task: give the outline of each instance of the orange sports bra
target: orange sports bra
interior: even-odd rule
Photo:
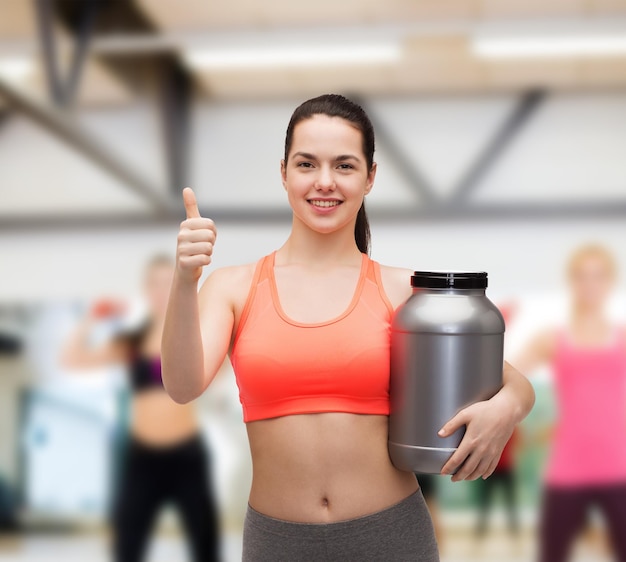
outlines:
[[[383,289],[379,265],[363,253],[360,275],[355,293],[346,311],[336,318],[325,322],[310,324],[296,322],[286,316],[280,305],[274,273],[275,252],[258,261],[249,295],[241,316],[231,355],[245,422],[305,413],[344,412],[358,414],[389,415],[389,368],[390,326],[393,308]]]

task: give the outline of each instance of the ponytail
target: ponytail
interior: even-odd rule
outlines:
[[[354,230],[356,244],[360,252],[369,255],[371,248],[371,234],[369,222],[365,207],[365,202],[363,202],[358,212],[355,225],[355,232]]]

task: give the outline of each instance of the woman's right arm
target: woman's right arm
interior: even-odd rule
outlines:
[[[60,364],[67,369],[94,369],[125,361],[127,349],[121,340],[114,339],[95,347],[89,341],[92,331],[98,320],[92,311],[81,321],[62,347],[60,357]]]
[[[161,352],[162,358],[162,376],[165,389],[173,400],[179,403],[186,403],[198,397],[212,381],[226,357],[231,340],[234,323],[234,304],[228,270],[216,270],[207,279],[199,293],[197,288],[203,267],[210,264],[216,237],[215,225],[211,220],[200,216],[193,191],[187,187],[183,192],[187,218],[181,224],[177,242],[176,268],[171,289],[163,332]]]
[[[518,370],[529,375],[536,369],[546,364],[551,362],[554,354],[556,340],[554,329],[546,329],[533,337],[512,362]]]

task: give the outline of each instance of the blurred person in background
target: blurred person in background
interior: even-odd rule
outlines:
[[[120,334],[104,344],[95,347],[90,344],[90,335],[99,322],[112,316],[122,316],[125,306],[120,303],[101,301],[94,306],[66,344],[62,354],[62,361],[66,367],[80,370],[119,364],[126,365],[132,392],[131,419],[128,437],[121,461],[120,481],[113,503],[113,549],[115,562],[138,562],[144,559],[150,532],[160,510],[169,501],[177,507],[187,534],[193,558],[196,562],[212,562],[218,560],[218,521],[215,503],[210,484],[209,463],[194,406],[177,404],[167,394],[162,385],[160,352],[161,338],[170,286],[174,269],[173,260],[166,256],[155,256],[146,267],[144,289],[149,310],[146,320],[138,330]]]
[[[489,479],[477,482],[478,502],[479,510],[475,536],[482,539],[486,536],[488,529],[488,519],[493,503],[493,497],[497,487],[503,491],[507,514],[508,532],[515,537],[519,531],[519,518],[517,510],[515,473],[516,455],[519,444],[519,429],[516,429],[506,445],[494,472]],[[514,300],[498,303],[498,307],[504,319],[508,331],[518,311],[518,303]]]
[[[618,562],[626,562],[626,329],[611,322],[607,313],[608,300],[616,283],[616,264],[611,254],[601,245],[585,245],[571,255],[567,270],[571,298],[569,323],[565,327],[551,328],[537,335],[529,344],[517,363],[527,373],[544,363],[552,367],[557,408],[557,420],[546,473],[541,517],[539,558],[541,562],[565,562],[570,556],[575,539],[585,528],[591,507],[597,507],[604,516]]]
[[[255,263],[214,270],[197,292],[203,266],[210,265],[217,232],[211,219],[201,217],[192,189],[182,191],[187,214],[178,234],[177,260],[163,336],[163,378],[166,389],[177,402],[186,403],[204,393],[229,351],[240,393],[253,461],[253,481],[244,528],[243,555],[244,562],[307,561],[438,561],[439,556],[431,520],[414,474],[393,467],[388,452],[390,322],[394,310],[411,296],[410,270],[381,266],[369,258],[369,228],[363,200],[373,187],[376,171],[373,127],[363,109],[341,95],[326,95],[306,101],[295,110],[288,125],[281,169],[282,182],[293,213],[291,234],[282,247]],[[466,425],[465,438],[442,471],[457,481],[490,475],[514,427],[531,409],[535,395],[528,381],[507,363],[504,369],[504,387],[493,399],[467,407],[439,431],[443,437]]]
[[[437,479],[438,475],[433,474],[417,473],[416,476],[421,491],[431,516],[436,537],[440,553],[444,550],[443,539],[443,526],[441,522],[441,517],[439,503],[437,496]]]
[[[520,528],[516,497],[515,464],[519,430],[516,429],[504,449],[497,465],[492,475],[487,479],[477,482],[478,488],[478,503],[479,513],[476,531],[477,538],[484,538],[488,531],[488,519],[493,503],[494,492],[499,488],[503,491],[507,515],[508,531],[513,536],[518,535]]]

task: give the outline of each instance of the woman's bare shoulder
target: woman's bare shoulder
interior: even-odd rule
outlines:
[[[527,373],[533,370],[542,364],[551,362],[556,352],[559,329],[556,327],[544,327],[536,332],[530,339],[515,360],[515,364],[521,368],[523,372]]]
[[[210,273],[203,285],[203,290],[217,291],[224,295],[237,296],[243,292],[247,293],[252,281],[256,267],[256,263],[247,263],[249,264],[226,266],[217,268]]]
[[[384,265],[380,264],[380,268],[383,287],[394,309],[404,303],[412,295],[412,290],[410,280],[413,271],[409,269]]]
[[[225,266],[217,268],[208,276],[213,277],[222,282],[231,282],[244,281],[251,278],[254,274],[256,263],[248,263],[246,264]]]

